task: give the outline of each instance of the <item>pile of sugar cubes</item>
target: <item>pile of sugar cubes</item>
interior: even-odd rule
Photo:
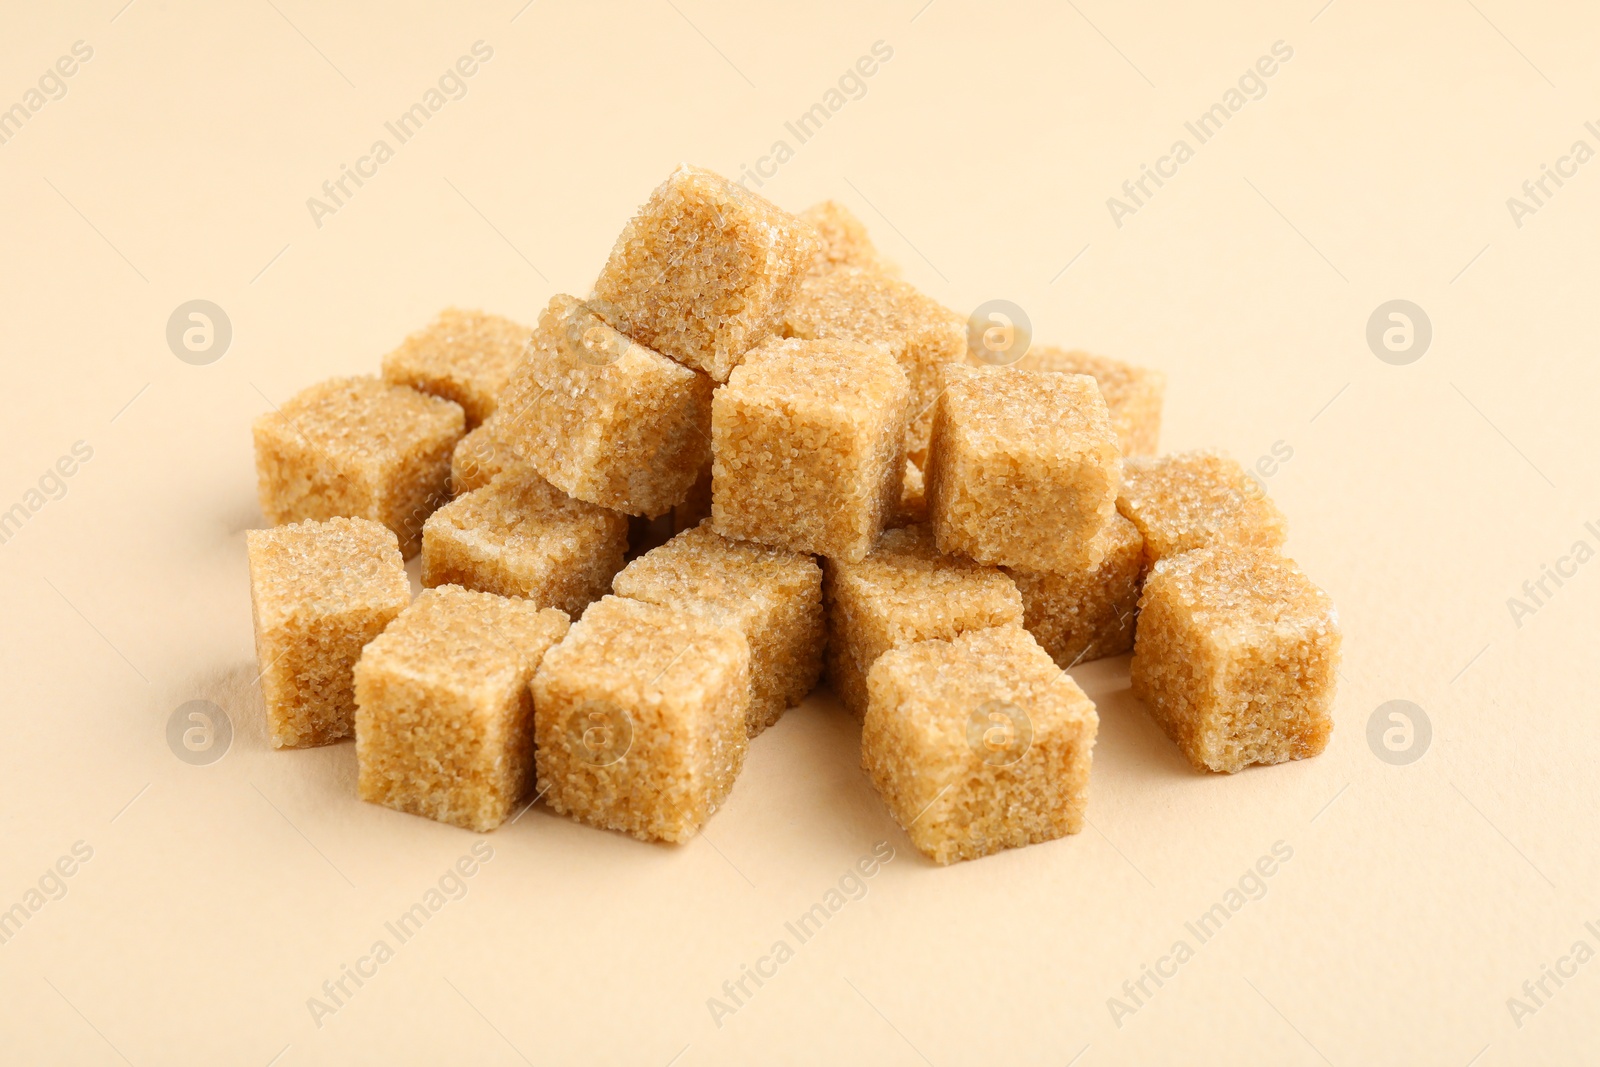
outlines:
[[[1066,669],[1132,649],[1131,683],[1150,715],[1197,769],[1226,772],[1313,756],[1328,744],[1340,636],[1334,604],[1283,552],[1285,519],[1238,463],[1213,450],[1156,456],[1164,377],[1103,357],[1035,345],[1004,367],[970,353],[967,320],[902,281],[847,209],[828,201],[795,216],[716,174],[683,165],[658,187],[621,234],[588,297],[554,296],[533,329],[487,314],[449,310],[384,358],[381,377],[339,378],[308,388],[254,424],[261,510],[273,527],[248,534],[256,646],[272,745],[302,748],[354,736],[361,799],[481,832],[495,828],[539,797],[558,814],[648,840],[687,841],[729,796],[754,740],[827,677],[840,703],[861,720],[861,767],[915,846],[941,865],[1076,833],[1083,825],[1098,713]],[[404,560],[420,553],[421,595],[413,599]]]

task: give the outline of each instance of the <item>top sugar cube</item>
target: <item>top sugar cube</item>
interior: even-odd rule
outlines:
[[[401,345],[384,357],[382,367],[384,380],[459,403],[465,412],[467,430],[477,427],[495,411],[499,392],[507,383],[532,330],[501,316],[447,307],[430,325],[409,335]]]
[[[1122,460],[1104,399],[1089,376],[951,366],[945,369],[945,387],[936,404],[926,486],[929,513],[940,552],[963,554],[981,562],[1042,570],[1065,570],[1080,565],[1095,566],[1106,548],[1097,535],[1114,514]]]
[[[625,227],[597,281],[592,303],[611,325],[634,340],[724,382],[746,353],[779,329],[784,314],[822,246],[815,228],[739,185],[708,171],[683,164],[663,183]]]

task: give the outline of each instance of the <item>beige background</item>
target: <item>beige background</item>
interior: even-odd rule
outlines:
[[[10,106],[80,39],[94,54],[0,151],[0,345],[6,364],[0,509],[19,502],[80,439],[94,454],[0,551],[0,651],[8,739],[0,749],[0,908],[20,901],[77,841],[93,854],[0,950],[0,1028],[8,1063],[931,1063],[1574,1064],[1600,1061],[1600,962],[1589,961],[1519,1026],[1506,1002],[1581,939],[1600,950],[1593,686],[1600,563],[1588,563],[1518,627],[1505,602],[1600,522],[1593,317],[1600,162],[1588,163],[1518,228],[1505,202],[1600,120],[1593,8],[1480,0],[1180,3],[981,4],[971,0],[745,5],[704,0],[367,5],[102,1],[8,6],[0,46],[0,106]],[[1192,774],[1129,697],[1121,658],[1075,671],[1102,711],[1088,830],[1076,838],[940,870],[916,856],[857,770],[857,728],[820,696],[761,738],[727,808],[688,847],[652,847],[533,811],[487,839],[494,858],[319,1029],[306,1003],[480,839],[354,800],[354,748],[268,751],[254,676],[243,531],[258,524],[248,426],[253,417],[319,377],[374,370],[385,351],[448,302],[531,319],[553,292],[586,290],[626,217],[681,158],[736,175],[881,40],[894,54],[762,190],[793,209],[832,195],[858,212],[912,281],[963,312],[995,296],[1023,305],[1039,334],[1167,370],[1166,446],[1222,445],[1249,463],[1282,441],[1294,454],[1267,482],[1293,523],[1292,552],[1339,603],[1347,637],[1333,744],[1320,759],[1227,777]],[[320,229],[305,204],[480,39],[494,57]],[[1294,57],[1120,229],[1105,204],[1279,40]],[[896,856],[720,1028],[706,1005],[881,840]],[[1294,855],[1138,1012],[1115,1021],[1109,1004],[1280,840]],[[1406,367],[1378,361],[1363,337],[1372,310],[1394,297],[1420,303],[1435,329],[1429,351]],[[218,703],[233,722],[232,748],[209,767],[181,763],[165,741],[168,716],[194,698]],[[166,347],[167,316],[195,297],[224,307],[235,337],[219,362],[188,366]],[[1419,761],[1391,766],[1368,747],[1368,716],[1393,698],[1424,708],[1433,738]]]

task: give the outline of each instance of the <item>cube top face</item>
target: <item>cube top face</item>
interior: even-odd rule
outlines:
[[[497,315],[451,307],[444,310],[430,325],[409,335],[400,346],[383,358],[383,377],[387,381],[456,402],[463,407],[468,429],[478,426],[495,411],[496,399],[517,364],[531,332],[527,327]]]
[[[951,366],[944,370],[945,391],[941,399],[952,430],[975,458],[1027,457],[1038,462],[1060,459],[1080,461],[1084,458],[1115,458],[1121,454],[1104,399],[1093,377],[1081,375]]]
[[[625,227],[595,285],[594,304],[607,321],[633,339],[723,382],[747,351],[777,331],[805,273],[811,268],[822,243],[814,228],[739,185],[708,171],[684,165],[673,172]]]
[[[735,628],[721,626],[685,611],[617,596],[607,596],[591,605],[572,627],[566,640],[548,653],[539,673],[549,686],[595,698],[610,698],[631,711],[649,708],[689,711],[714,698],[726,687],[736,683],[742,693],[747,691],[749,656],[746,640]]]
[[[810,555],[722,537],[707,523],[677,534],[670,541],[633,560],[612,581],[616,595],[684,609],[724,625],[745,629],[755,619],[772,613],[789,600],[814,594],[820,583],[822,572]]]
[[[1148,576],[1141,603],[1157,601],[1203,643],[1221,656],[1231,649],[1259,647],[1271,642],[1321,638],[1339,633],[1338,613],[1330,597],[1304,574],[1295,562],[1275,550],[1222,544],[1165,558],[1156,563]]]
[[[468,697],[479,690],[488,693],[490,702],[498,699],[510,688],[526,681],[547,650],[564,637],[569,626],[566,614],[554,608],[541,609],[530,602],[448,585],[426,590],[365,648],[357,671],[405,676],[435,691]]]
[[[1165,376],[1162,372],[1079,350],[1069,350],[1053,346],[1032,346],[1025,355],[1013,365],[1014,369],[1086,375],[1094,378],[1111,407],[1125,399],[1152,390],[1158,398],[1164,392]]]
[[[833,339],[886,344],[897,358],[902,358],[909,345],[927,346],[946,353],[950,362],[960,358],[966,349],[966,325],[959,315],[907,283],[870,268],[846,265],[806,279],[785,318],[785,329],[790,336],[811,339]]]
[[[310,520],[246,533],[257,625],[269,631],[293,622],[305,623],[346,612],[366,612],[374,609],[398,611],[410,602],[410,586],[396,535],[382,524],[367,519],[338,517],[323,521]]]
[[[771,407],[781,406],[809,419],[838,419],[848,424],[865,417],[874,431],[904,405],[907,387],[905,375],[883,345],[841,341],[774,339],[748,354],[744,363],[729,380],[728,388],[747,403]]]
[[[485,486],[455,499],[429,518],[429,526],[437,524],[451,527],[467,537],[486,537],[510,551],[577,553],[583,551],[584,539],[606,537],[626,527],[626,518],[612,511],[569,497],[529,468],[516,467],[500,472]]]
[[[1287,538],[1287,522],[1277,506],[1235,460],[1217,450],[1200,450],[1152,458],[1134,457],[1124,462],[1124,476],[1117,502],[1117,510],[1136,524],[1145,538],[1147,556],[1153,560],[1222,542],[1265,548],[1279,548]]]
[[[377,477],[423,445],[446,440],[452,444],[464,431],[465,419],[460,405],[372,377],[335,378],[303,389],[275,411],[259,417],[255,424],[257,437],[308,449],[355,476]]]
[[[576,388],[588,387],[604,392],[615,392],[615,376],[606,374],[606,370],[620,363],[623,369],[636,373],[647,367],[652,372],[686,380],[694,375],[693,371],[634,341],[607,323],[589,304],[569,294],[556,294],[543,311],[528,354],[540,356],[545,373],[537,376],[537,380],[553,383],[569,377]]]
[[[987,743],[969,747],[968,734],[974,712],[993,704],[1010,705],[1022,711],[1026,720],[1012,726],[1036,735],[1069,727],[1092,738],[1099,724],[1094,705],[1021,626],[1010,625],[970,631],[949,640],[922,641],[886,652],[872,668],[868,684],[874,699],[869,714],[892,714],[925,744],[948,750],[963,765],[995,764]]]
[[[465,494],[439,510],[428,521],[424,530],[422,582],[429,587],[453,583],[506,596],[523,597],[576,615],[603,593],[624,561],[628,521],[622,514],[570,498],[541,478],[531,467],[518,466],[506,469],[483,488]]]
[[[502,398],[501,420],[508,423],[508,435],[547,479],[574,497],[631,514],[660,515],[681,502],[710,456],[710,409],[714,383],[706,376],[630,339],[611,327],[588,305],[570,296],[556,295],[542,314],[527,355]]]
[[[1161,411],[1165,388],[1165,376],[1162,372],[1077,350],[1068,350],[1050,346],[1034,346],[1014,365],[1014,369],[1087,375],[1094,378],[1103,395],[1125,456],[1154,454],[1158,443]]]
[[[856,563],[829,560],[827,570],[830,597],[854,641],[871,646],[856,650],[869,662],[886,650],[910,642],[955,637],[963,631],[1023,623],[1023,600],[1013,581],[998,569],[960,557],[941,555],[927,526],[915,526],[885,531],[868,557]]]
[[[822,273],[841,266],[850,266],[874,269],[885,275],[894,276],[899,275],[899,268],[881,256],[868,235],[866,226],[845,206],[829,199],[812,205],[798,216],[816,228],[822,240],[822,246],[811,273]]]
[[[591,394],[613,404],[628,395],[630,384],[638,379],[689,382],[699,377],[696,372],[633,340],[608,324],[590,305],[568,294],[555,295],[542,313],[518,375],[518,392]]]

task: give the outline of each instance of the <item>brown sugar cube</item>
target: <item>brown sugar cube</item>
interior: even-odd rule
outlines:
[[[527,598],[541,607],[557,607],[573,617],[608,590],[611,579],[623,565],[628,523],[623,515],[567,497],[531,470],[513,469],[496,476],[489,485],[461,496],[432,515],[424,529],[421,581],[427,587],[451,584],[501,595]]]
[[[928,517],[924,475],[922,470],[908,459],[905,465],[900,502],[891,525],[899,526],[926,523]]]
[[[423,522],[447,498],[452,451],[465,429],[461,406],[371,377],[336,378],[310,387],[255,421],[253,429],[260,507],[269,524],[277,525],[308,519],[360,517],[379,521],[395,532],[407,559],[418,552]]]
[[[713,400],[713,522],[724,535],[847,560],[861,560],[898,504],[904,467],[903,439],[909,393],[904,374],[882,348],[847,342],[775,340],[749,355]]]
[[[750,696],[747,727],[752,738],[777,721],[786,709],[799,703],[818,683],[826,634],[821,592],[822,570],[809,555],[722,537],[707,524],[684,532],[628,564],[612,582],[617,595],[682,610],[722,626],[733,627],[745,635],[750,655]]]
[[[938,864],[973,859],[1005,849],[1039,843],[1080,831],[1084,824],[1088,782],[1099,718],[1092,702],[1022,628],[1009,626],[972,631],[949,640],[924,641],[884,653],[867,679],[870,697],[861,737],[862,766],[895,819],[920,851]]]
[[[557,609],[541,609],[528,601],[446,586],[425,591],[379,636],[367,645],[355,667],[355,725],[359,796],[363,800],[479,832],[490,831],[505,822],[533,779],[533,703],[529,684],[546,651],[567,633],[569,619]]]
[[[1138,457],[1125,460],[1123,481],[1117,500],[1117,510],[1140,529],[1148,563],[1219,542],[1267,548],[1280,548],[1288,537],[1286,519],[1258,483],[1247,475],[1237,461],[1217,450],[1200,450],[1152,458]]]
[[[1023,597],[1025,627],[1063,670],[1070,669],[1078,663],[1129,652],[1134,646],[1136,613],[1144,567],[1143,540],[1135,525],[1116,514],[1098,536],[1106,542],[1100,563],[1056,572],[1005,568]]]
[[[520,466],[531,471],[531,466],[505,431],[505,420],[493,414],[459,440],[452,453],[450,483],[452,496],[459,496],[486,485],[498,474],[514,466]]]
[[[469,430],[481,425],[496,409],[497,397],[507,383],[522,354],[531,331],[527,327],[500,316],[474,310],[447,308],[428,326],[409,335],[402,344],[383,358],[382,368],[384,380],[455,402],[463,408]]]
[[[352,672],[364,646],[375,637],[410,603],[410,586],[395,534],[383,525],[364,518],[332,518],[325,521],[309,521],[247,532],[255,642],[270,742],[274,748],[324,745],[351,735],[356,708]]]
[[[723,382],[748,351],[777,331],[805,273],[811,268],[821,243],[814,228],[739,185],[709,171],[682,164],[657,190],[625,227],[595,285],[593,304],[610,324],[634,340]]]
[[[1340,642],[1337,612],[1329,597],[1303,574],[1295,563],[1274,550],[1222,544],[1164,558],[1150,572],[1142,594],[1135,650],[1131,666],[1132,687],[1157,723],[1196,768],[1233,773],[1250,764],[1274,764],[1321,754],[1329,739]]]
[[[870,555],[856,563],[826,560],[824,586],[830,632],[827,653],[829,675],[840,702],[860,717],[867,707],[866,678],[875,661],[888,650],[931,639],[949,639],[967,631],[1024,622],[1024,603],[1014,583],[1001,570],[960,557],[940,555],[927,526],[913,526],[884,532]]]
[[[785,319],[785,332],[793,338],[839,340],[886,345],[906,374],[911,387],[911,414],[906,441],[907,455],[920,465],[924,464],[931,431],[932,409],[940,388],[939,368],[961,360],[967,351],[966,323],[961,316],[902,281],[875,270],[846,266],[807,278]]]
[[[822,239],[822,247],[811,270],[812,274],[820,274],[840,266],[852,266],[872,269],[889,276],[899,276],[899,268],[880,254],[869,237],[866,226],[845,206],[828,199],[818,203],[800,213],[799,217],[816,228]]]
[[[622,831],[644,840],[686,841],[693,836],[728,795],[748,753],[746,711],[749,694],[749,649],[742,635],[691,613],[610,595],[592,605],[562,643],[548,652],[533,681],[538,787],[551,809],[591,825]]]
[[[711,379],[629,339],[607,325],[591,308],[571,296],[557,295],[545,310],[526,356],[502,399],[503,433],[546,479],[573,497],[633,515],[659,516],[683,501],[710,456]]]
[[[1032,346],[1022,358],[1012,365],[1015,369],[1090,375],[1094,378],[1104,397],[1124,456],[1153,455],[1157,452],[1166,375],[1159,371],[1139,367],[1110,358],[1051,346]]]
[[[1122,460],[1104,401],[1093,380],[1087,376],[953,366],[945,369],[947,385],[936,404],[930,458],[925,473],[929,515],[939,548],[984,562],[1040,570],[1062,570],[1098,563],[1105,546],[1094,538],[1114,514]]]

